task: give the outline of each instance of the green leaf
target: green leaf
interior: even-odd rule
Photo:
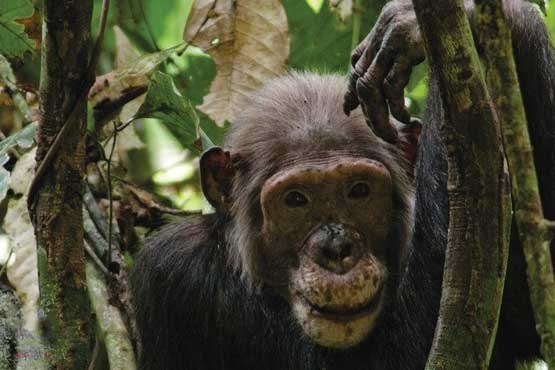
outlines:
[[[212,140],[203,132],[205,131],[200,130],[200,137],[202,145],[203,150],[206,150],[216,145],[212,142]]]
[[[25,26],[16,21],[32,17],[34,10],[33,3],[29,0],[0,0],[0,53],[9,58],[23,58],[25,52],[34,50],[34,42],[29,38],[25,32]]]
[[[121,77],[128,75],[149,75],[162,63],[168,59],[168,57],[175,53],[179,54],[184,51],[187,46],[186,42],[175,46],[161,51],[142,56],[136,60],[128,63],[116,70],[118,75]]]
[[[545,20],[552,39],[552,40],[555,39],[555,6],[552,5],[547,8],[547,15]]]
[[[164,124],[181,143],[182,145],[196,153],[201,151],[198,145],[198,141],[209,144],[210,140],[207,141],[208,136],[204,133],[199,124],[199,119],[194,108],[189,101],[183,97],[175,85],[173,79],[168,75],[161,72],[155,72],[151,79],[145,100],[139,109],[135,117],[138,118],[155,118],[161,120]]]
[[[145,7],[142,0],[117,0],[115,11],[116,22],[137,47],[145,51],[152,52],[160,49],[159,48],[153,35],[152,28],[149,23],[146,16]]]
[[[290,52],[290,67],[294,69],[309,69],[327,72],[339,72],[344,73],[348,70],[353,36],[353,17],[348,17],[343,23],[339,18],[330,8],[328,1],[324,1],[320,7],[311,7],[308,0],[283,0],[283,5],[286,11],[289,25],[291,51]],[[370,30],[376,19],[381,1],[372,1],[364,10],[361,23],[362,27],[359,37],[362,40]]]
[[[149,82],[149,78],[156,69],[173,54],[183,52],[187,46],[186,42],[178,45],[155,53],[147,54],[127,63],[113,71],[97,78],[95,83],[91,90],[89,97],[89,103],[93,106],[95,122],[100,127],[111,118],[114,111],[119,111],[122,106],[139,95],[143,94]]]
[[[526,0],[529,2],[537,5],[540,9],[544,15],[547,15],[547,0]]]

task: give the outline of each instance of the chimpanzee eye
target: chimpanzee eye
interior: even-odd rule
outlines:
[[[366,198],[369,194],[370,190],[368,185],[367,184],[362,182],[358,182],[352,186],[348,194],[349,199],[350,198],[357,199]]]
[[[287,193],[284,199],[284,201],[287,206],[292,208],[301,207],[305,206],[308,202],[308,201],[307,197],[300,192],[294,190]]]

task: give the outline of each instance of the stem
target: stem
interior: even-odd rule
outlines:
[[[116,123],[114,122],[113,132],[114,134],[110,154],[107,163],[107,182],[109,202],[109,209],[108,232],[108,245],[107,264],[108,268],[110,267],[112,255],[112,248],[113,226],[113,206],[112,189],[111,172],[111,168],[112,160],[115,149],[117,138],[117,134]]]
[[[363,10],[362,4],[362,0],[355,0],[353,7],[353,24],[352,39],[351,50],[357,47],[360,41],[361,22]]]

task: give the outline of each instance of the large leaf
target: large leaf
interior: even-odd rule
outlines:
[[[140,48],[145,51],[150,52],[158,50],[158,47],[154,38],[152,28],[146,16],[144,1],[142,0],[116,0],[115,15],[116,21],[130,39]]]
[[[168,75],[161,72],[155,72],[151,80],[145,100],[137,112],[136,118],[155,118],[161,120],[168,129],[178,138],[182,145],[197,153],[202,150],[203,143],[210,143],[208,137],[199,126],[199,120],[194,108],[188,100],[183,97],[175,85],[172,78]]]
[[[26,51],[32,51],[34,48],[34,43],[25,32],[25,26],[20,22],[32,16],[34,11],[33,3],[29,0],[0,0],[0,53],[9,58],[22,58]]]
[[[289,53],[289,43],[287,19],[285,12],[279,0],[266,0],[262,1],[250,0],[196,0],[190,13],[184,35],[185,40],[201,48],[213,57],[217,68],[217,75],[211,86],[210,93],[206,96],[200,109],[207,114],[220,126],[227,120],[232,122],[239,111],[246,94],[262,84],[269,78],[281,74],[285,69]]]
[[[343,22],[330,8],[331,4],[324,1],[323,6],[316,8],[309,6],[308,1],[294,0],[283,0],[289,23],[291,42],[290,66],[295,69],[309,69],[326,72],[335,72],[346,73],[348,69],[353,37],[352,16]],[[360,39],[364,38],[374,24],[383,1],[363,2],[369,5],[362,10],[362,26]]]
[[[144,55],[134,60],[127,62],[120,66],[115,70],[97,78],[89,94],[89,101],[93,107],[95,120],[99,123],[103,123],[115,113],[119,112],[122,106],[145,92],[149,81],[149,78],[156,69],[173,54],[182,52],[187,46],[183,43],[174,47],[154,53]],[[116,29],[116,37],[119,32]]]

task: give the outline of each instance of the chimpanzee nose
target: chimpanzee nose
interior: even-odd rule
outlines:
[[[313,256],[316,263],[322,267],[332,272],[339,274],[344,274],[351,270],[356,264],[360,258],[360,252],[359,241],[357,240],[358,234],[354,231],[345,229],[342,225],[335,224],[323,225],[311,238],[315,249]]]

